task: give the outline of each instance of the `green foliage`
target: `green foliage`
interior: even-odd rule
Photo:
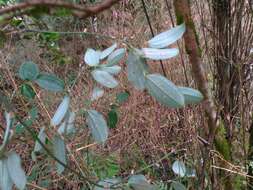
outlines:
[[[193,104],[198,103],[202,101],[204,97],[203,96],[199,91],[191,88],[185,87],[178,87],[179,91],[183,94],[185,102],[185,104]]]
[[[117,44],[116,43],[114,44],[108,48],[102,51],[100,55],[100,58],[101,60],[106,58],[107,57],[117,48]]]
[[[114,51],[114,52],[110,54],[107,60],[107,62],[106,66],[112,66],[118,64],[123,57],[124,57],[125,53],[125,49],[123,48],[119,49],[118,49]]]
[[[69,108],[70,100],[71,99],[67,96],[65,96],[62,101],[60,105],[58,107],[52,119],[51,120],[51,125],[55,126],[60,124],[63,119],[65,116]]]
[[[225,159],[229,161],[230,159],[231,161],[231,156],[230,154],[231,148],[226,138],[226,133],[223,123],[221,123],[217,130],[217,132],[215,136],[214,143],[216,148],[221,154],[224,158]]]
[[[57,135],[55,135],[53,140],[53,144],[54,156],[64,164],[66,165],[67,163],[67,159],[65,147],[65,142]],[[61,164],[57,162],[56,161],[57,173],[60,174],[64,171],[65,167]]]
[[[147,63],[148,59],[157,60],[163,60],[171,58],[178,55],[179,50],[174,48],[168,49],[162,49],[175,42],[182,37],[185,30],[185,25],[183,24],[170,30],[157,35],[148,42],[149,47],[138,49],[132,47],[127,42],[126,44],[129,49],[122,48],[117,49],[118,44],[114,43],[109,47],[103,50],[87,49],[83,57],[84,62],[91,72],[91,75],[98,84],[111,89],[117,87],[120,83],[116,80],[116,76],[121,72],[123,67],[119,64],[129,50],[127,60],[127,75],[129,80],[137,89],[142,90],[146,89],[156,100],[162,104],[171,108],[180,108],[188,104],[200,102],[203,98],[202,94],[198,91],[190,88],[177,86],[166,78],[158,74],[150,74],[150,70]],[[91,108],[91,102],[99,99],[105,94],[105,90],[101,87],[95,87],[89,100],[90,103],[76,112],[71,111],[70,96],[65,96],[57,108],[50,122],[50,127],[56,128],[57,132],[47,136],[46,133],[47,128],[42,125],[37,137],[32,155],[36,162],[36,153],[45,152],[50,155],[48,151],[52,150],[56,161],[57,173],[60,174],[66,169],[63,165],[67,165],[67,153],[65,141],[65,137],[69,137],[76,132],[74,125],[76,114],[85,113],[86,124],[90,130],[93,140],[99,144],[104,145],[109,135],[109,131],[108,127],[112,129],[116,127],[119,119],[116,105],[112,105],[107,116],[107,123],[104,118],[103,114]],[[97,159],[94,155],[90,156],[87,150],[87,160],[91,157],[91,164],[87,161],[87,165],[92,167],[94,173],[93,177],[97,177],[101,180],[97,183],[105,187],[95,187],[96,190],[110,188],[111,185],[117,183],[125,183],[126,188],[131,188],[135,190],[154,190],[158,187],[151,184],[144,175],[132,175],[127,182],[114,177],[119,175],[121,169],[117,163],[116,159],[112,157]],[[28,80],[20,86],[21,93],[24,97],[30,100],[35,98],[34,83],[38,84],[40,88],[54,92],[63,92],[65,88],[64,82],[54,74],[41,72],[35,63],[30,61],[22,64],[19,69],[19,77],[23,80]],[[26,179],[25,174],[21,167],[20,159],[16,153],[7,154],[3,151],[4,155],[0,162],[0,187],[4,189],[10,189],[14,183],[20,189],[24,189],[26,184]],[[40,47],[45,48],[51,52],[58,61],[65,63],[69,61],[66,56],[62,55],[59,49],[60,32],[42,32],[35,37],[39,37],[39,43]],[[175,161],[172,166],[173,172],[181,177],[187,176],[186,166],[180,161]],[[36,119],[38,114],[36,109],[30,111],[28,116],[24,120],[25,127],[30,127]],[[29,11],[36,19],[48,11],[45,7],[37,7]],[[127,91],[116,94],[116,99],[117,103],[121,104],[127,101],[130,95]],[[60,16],[68,16],[70,13],[65,9],[58,9],[53,14]],[[181,183],[173,181],[171,185],[176,190],[185,189]],[[15,132],[20,134],[24,129],[28,129],[18,123],[15,128]],[[13,26],[19,26],[24,20],[13,20]],[[7,118],[7,128],[11,128],[10,115]],[[138,158],[137,162],[143,165],[148,166],[142,159]],[[75,79],[79,76],[75,76],[68,86],[75,84]],[[46,188],[50,184],[50,180],[44,180]],[[9,139],[9,133],[6,129],[6,143]],[[30,105],[36,101],[29,101]],[[67,87],[71,94],[72,89]],[[50,149],[43,150],[44,146]],[[33,11],[38,10],[37,14]]]
[[[21,166],[21,160],[19,156],[14,152],[11,152],[5,155],[7,156],[3,158],[1,158],[0,163],[0,185],[1,189],[7,190],[11,190],[14,183],[18,189],[22,190],[25,188],[26,184],[26,176],[24,171]]]
[[[146,82],[145,76],[148,72],[148,65],[146,64],[146,60],[139,55],[138,54],[136,51],[134,51],[129,53],[127,61],[127,73],[128,79],[137,89],[142,90],[145,88],[145,80]]]
[[[53,74],[45,73],[41,73],[41,75],[40,73],[35,81],[40,87],[50,91],[56,92],[60,92],[64,90],[64,82],[60,79],[54,75]]]
[[[147,75],[146,87],[151,95],[152,96],[156,98],[159,102],[169,107],[174,108],[179,108],[184,106],[184,99],[183,95],[179,92],[178,88],[170,81],[164,77],[158,74],[151,74]]]
[[[186,174],[186,167],[184,163],[184,162],[177,160],[172,164],[172,168],[173,172],[181,177],[184,177]]]
[[[7,166],[7,160],[5,159],[1,159],[0,162],[0,185],[1,189],[7,190],[11,190],[12,188],[13,183],[10,177]]]
[[[100,84],[108,88],[116,88],[114,87],[118,86],[118,82],[116,80],[112,75],[105,71],[99,70],[95,70],[91,73],[93,77],[99,84]]]
[[[93,66],[97,66],[99,65],[100,53],[101,52],[96,51],[93,49],[87,49],[86,54],[85,52],[84,60],[87,65],[91,66],[95,67]]]
[[[134,175],[130,177],[128,181],[129,186],[133,188],[135,190],[155,190],[155,186],[151,185],[143,175]]]
[[[126,102],[130,95],[128,92],[121,92],[116,95],[116,99],[118,103],[122,103]]]
[[[19,156],[14,152],[12,152],[8,154],[7,163],[8,172],[11,179],[18,189],[24,189],[26,185],[26,177],[25,173],[22,168],[21,165],[21,160]]]
[[[34,99],[34,98],[36,94],[33,89],[31,85],[30,87],[30,85],[25,83],[26,84],[22,84],[20,88],[21,94],[28,99]]]
[[[172,44],[182,37],[186,29],[185,25],[184,23],[180,25],[167,31],[161,33],[157,35],[148,42],[150,47],[155,48],[163,48],[168,46]]]
[[[108,113],[108,124],[109,128],[115,128],[117,124],[118,120],[118,116],[116,107],[117,106],[113,105],[112,104],[111,109]]]
[[[42,127],[40,130],[39,135],[38,133],[38,138],[41,142],[45,144],[47,136],[45,132],[45,127]],[[35,143],[34,152],[39,152],[43,149],[41,145],[37,140]]]
[[[37,79],[37,78],[39,74],[39,70],[38,66],[34,63],[30,61],[28,62],[26,62],[21,65],[19,71],[19,77],[23,80],[28,80],[32,81],[36,79]]]
[[[179,52],[179,50],[175,48],[167,49],[162,49],[146,48],[142,48],[142,51],[145,58],[148,58],[154,60],[164,60],[177,56]]]
[[[104,90],[98,87],[95,87],[93,90],[91,98],[91,102],[92,101],[96,100],[103,96],[104,92]]]
[[[106,122],[103,116],[95,110],[88,110],[87,113],[87,122],[88,126],[90,129],[93,137],[96,142],[101,143],[105,143],[108,137],[108,130]]]

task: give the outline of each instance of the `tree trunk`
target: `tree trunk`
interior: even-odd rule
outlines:
[[[204,97],[203,109],[204,109],[207,121],[205,128],[206,133],[205,135],[209,142],[210,146],[206,146],[203,152],[203,157],[204,161],[203,168],[201,174],[201,185],[200,189],[205,189],[205,171],[209,170],[210,161],[209,154],[213,144],[215,136],[215,132],[217,127],[216,120],[216,112],[210,91],[208,87],[208,83],[205,72],[203,67],[203,63],[201,57],[201,52],[199,44],[198,37],[196,32],[195,27],[191,14],[190,4],[188,0],[174,0],[174,6],[178,23],[179,24],[185,21],[186,27],[186,31],[184,35],[185,47],[187,53],[189,57],[189,61],[192,66],[192,72],[195,81],[198,88],[202,93]],[[215,186],[214,179],[213,177],[213,181],[212,185]]]

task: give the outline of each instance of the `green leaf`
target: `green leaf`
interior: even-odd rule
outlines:
[[[166,49],[162,49],[146,48],[142,48],[142,51],[144,55],[144,57],[154,60],[163,60],[171,58],[177,56],[179,52],[177,48]]]
[[[147,76],[146,87],[151,95],[152,96],[158,101],[164,105],[165,105],[172,108],[179,108],[184,106],[184,98],[183,96],[175,85],[170,81],[166,78],[158,74],[150,74],[148,75]]]
[[[142,90],[145,88],[145,80],[146,82],[145,74],[149,73],[148,72],[148,67],[145,61],[145,59],[133,52],[130,52],[128,56],[127,63],[127,73],[128,79],[137,89]]]
[[[67,163],[66,152],[65,148],[65,144],[63,140],[58,136],[56,136],[58,135],[54,136],[53,143],[54,156],[59,160],[66,165]],[[57,173],[60,174],[64,171],[65,167],[59,163],[57,162],[56,161]]]
[[[175,42],[182,37],[185,31],[186,27],[185,28],[185,23],[182,24],[171,29],[167,31],[161,33],[155,36],[155,37],[148,41],[149,47],[154,48],[163,48],[168,46]]]
[[[114,44],[108,48],[101,52],[100,58],[101,60],[107,57],[108,56],[116,49],[117,45],[116,43]]]
[[[111,88],[115,88],[118,84],[118,83],[112,75],[105,71],[102,71],[97,69],[97,70],[92,71],[92,73],[91,73],[94,79],[100,84],[106,87]]]
[[[203,99],[204,98],[201,92],[197,90],[191,88],[185,87],[178,87],[179,91],[183,94],[185,102],[185,104],[195,104],[201,102]]]
[[[123,102],[127,101],[128,97],[129,99],[130,94],[127,92],[120,92],[122,93],[118,93],[116,96],[116,99],[118,103],[125,103]]]
[[[73,112],[69,112],[60,126],[57,131],[60,134],[64,134],[68,135],[75,132],[74,124],[75,118],[75,113]]]
[[[39,134],[38,133],[38,138],[44,145],[46,141],[46,136],[47,138],[45,131],[45,127],[43,127],[42,129],[41,127]],[[39,152],[43,149],[42,148],[41,144],[37,141],[35,143],[34,152]]]
[[[24,63],[20,66],[19,71],[19,77],[23,80],[31,80],[31,81],[36,79],[37,78],[39,74],[39,70],[38,66],[34,63],[30,61]]]
[[[102,66],[101,65],[100,70],[105,71],[113,75],[114,75],[118,74],[121,70],[121,67],[116,65],[114,66]]]
[[[70,100],[71,99],[67,96],[65,96],[60,104],[57,109],[52,119],[51,120],[51,125],[54,126],[59,125],[65,116],[69,108]]]
[[[101,53],[89,48],[89,50],[88,48],[84,56],[84,60],[87,65],[91,66],[95,66],[99,65],[99,61],[100,55]]]
[[[173,172],[181,177],[184,177],[186,173],[186,168],[184,162],[177,160],[173,163],[172,168]]]
[[[29,99],[33,99],[34,98],[36,94],[33,89],[29,84],[23,84],[21,87],[21,94],[25,97]]]
[[[10,132],[12,125],[12,121],[11,114],[6,112],[5,113],[6,125],[6,129],[4,135],[3,141],[1,147],[0,145],[0,149],[5,146],[8,142],[10,136]]]
[[[7,163],[8,172],[10,176],[11,179],[17,188],[23,190],[25,188],[27,181],[25,173],[21,166],[21,160],[19,156],[14,152],[12,152],[8,154]]]
[[[146,176],[140,175],[134,175],[130,177],[128,181],[128,184],[135,190],[155,190],[155,187],[149,183],[145,177]]]
[[[172,186],[174,190],[187,190],[187,188],[181,183],[177,181],[173,181],[171,184],[171,186]]]
[[[42,74],[41,73],[35,81],[40,87],[50,91],[57,92],[63,91],[64,89],[64,82],[60,79],[55,76],[56,75],[45,73]]]
[[[101,114],[95,110],[88,110],[87,113],[87,122],[88,126],[90,129],[93,137],[96,142],[101,143],[105,143],[108,137],[108,130],[106,122],[102,114]]]
[[[104,93],[104,90],[98,87],[95,87],[92,92],[91,101],[97,100],[98,99],[102,97]]]
[[[12,188],[13,183],[10,177],[7,167],[7,161],[6,159],[2,159],[1,161],[0,159],[0,189],[5,190],[11,190]]]
[[[120,60],[124,57],[125,53],[125,49],[123,48],[119,48],[121,49],[118,49],[111,54],[110,55],[107,60],[107,62],[106,66],[112,66],[118,64]]]
[[[112,108],[108,114],[108,124],[109,128],[115,128],[117,124],[118,120],[117,110],[114,108]]]

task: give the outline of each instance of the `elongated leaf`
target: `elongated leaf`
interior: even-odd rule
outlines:
[[[54,136],[53,143],[54,156],[59,160],[66,165],[67,163],[66,152],[65,148],[65,144],[63,140],[58,136]],[[57,173],[60,174],[64,171],[65,167],[59,163],[57,162],[56,161]]]
[[[65,96],[61,103],[58,107],[52,119],[51,120],[51,125],[55,126],[60,124],[60,123],[65,116],[69,108],[70,98],[67,96]]]
[[[32,87],[28,84],[22,84],[21,89],[21,94],[25,97],[29,99],[33,99],[35,96],[36,95]]]
[[[0,159],[0,189],[3,190],[11,190],[13,185],[13,183],[10,177],[7,166],[7,161],[6,159],[2,159],[1,161]]]
[[[183,96],[175,85],[170,81],[166,78],[158,74],[148,74],[147,77],[146,87],[151,95],[152,96],[158,101],[164,105],[165,105],[172,108],[179,108],[184,106],[184,98]]]
[[[173,172],[181,177],[184,177],[186,173],[186,168],[184,162],[177,160],[173,163],[172,168]]]
[[[125,103],[123,102],[127,101],[128,97],[129,99],[130,94],[127,92],[121,92],[116,95],[116,99],[118,103]]]
[[[104,92],[104,90],[98,87],[95,87],[92,92],[91,101],[97,100],[98,99],[103,96]]]
[[[35,81],[40,87],[45,89],[48,90],[55,92],[63,91],[64,89],[64,82],[60,79],[55,76],[56,75],[45,73],[43,73],[39,75]]]
[[[142,90],[145,88],[145,80],[146,82],[145,74],[149,73],[148,72],[148,67],[144,59],[135,53],[134,52],[130,52],[128,56],[127,63],[127,73],[128,79],[137,89]]]
[[[91,66],[95,66],[99,65],[99,61],[100,55],[101,53],[89,48],[89,50],[88,48],[84,56],[84,60],[87,65]]]
[[[87,113],[87,122],[88,126],[90,129],[93,137],[95,141],[99,143],[103,143],[107,140],[108,136],[108,130],[106,122],[102,114],[101,114],[95,110],[88,110]]]
[[[163,48],[168,46],[175,42],[182,37],[185,31],[185,25],[184,23],[171,29],[167,31],[161,33],[155,36],[155,37],[148,41],[149,46],[153,48]]]
[[[24,80],[34,80],[38,77],[39,73],[39,69],[37,65],[34,63],[30,61],[24,63],[20,66],[19,73],[19,77]]]
[[[174,57],[179,53],[178,49],[174,48],[168,49],[162,49],[146,48],[142,48],[142,52],[143,52],[145,57],[150,59],[157,60],[163,60],[168,59]]]
[[[57,131],[58,131],[59,134],[64,134],[68,135],[75,132],[74,124],[75,118],[75,113],[73,112],[69,112],[67,116],[66,116],[64,120],[60,126]]]
[[[11,114],[7,112],[5,112],[6,125],[6,129],[4,134],[4,138],[1,146],[0,147],[1,148],[5,146],[6,146],[6,145],[8,142],[10,134],[10,132],[12,125],[12,121]]]
[[[118,74],[121,70],[121,67],[116,65],[114,66],[108,66],[110,67],[106,66],[100,67],[100,70],[105,71],[113,75],[114,75]]]
[[[21,166],[21,160],[19,156],[14,152],[10,152],[7,159],[7,164],[8,172],[10,176],[11,179],[17,188],[23,190],[25,188],[27,181],[25,173]]]
[[[181,183],[177,181],[173,181],[171,184],[171,185],[173,188],[173,190],[187,190],[187,188]]]
[[[146,176],[140,175],[134,175],[130,177],[128,181],[128,184],[135,190],[155,190],[155,187],[149,183],[145,177]]]
[[[125,49],[123,48],[119,48],[121,49],[118,49],[111,54],[110,55],[107,60],[107,64],[105,65],[109,66],[112,66],[118,64],[120,60],[124,57],[125,53]]]
[[[43,127],[42,129],[41,127],[39,134],[38,135],[38,139],[40,139],[40,141],[44,144],[45,144],[46,138],[47,137],[45,131],[45,127]],[[42,148],[41,144],[37,141],[35,143],[34,152],[38,152],[42,150]]]
[[[115,128],[117,124],[118,120],[118,116],[116,108],[112,107],[113,108],[109,111],[108,116],[108,124],[109,128]]]
[[[179,91],[183,94],[185,102],[185,104],[195,104],[201,102],[203,99],[204,98],[201,92],[195,89],[190,88],[186,87],[178,87]]]
[[[97,70],[93,70],[95,71],[91,71],[93,72],[91,73],[93,77],[97,82],[106,87],[111,88],[115,88],[118,84],[118,83],[114,78],[114,77],[107,72],[105,71]]]
[[[117,45],[116,43],[114,44],[108,48],[101,52],[100,58],[101,60],[107,57],[108,56],[116,49]]]

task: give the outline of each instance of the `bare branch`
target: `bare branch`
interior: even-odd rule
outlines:
[[[26,10],[34,7],[45,6],[55,8],[59,7],[64,8],[66,8],[72,10],[74,15],[79,17],[82,18],[86,18],[93,15],[97,14],[107,9],[108,9],[114,4],[120,1],[121,0],[105,0],[101,3],[98,4],[94,6],[84,6],[71,3],[65,2],[61,0],[32,0],[25,2],[6,7],[0,9],[0,15],[7,14],[16,13],[14,12]]]

